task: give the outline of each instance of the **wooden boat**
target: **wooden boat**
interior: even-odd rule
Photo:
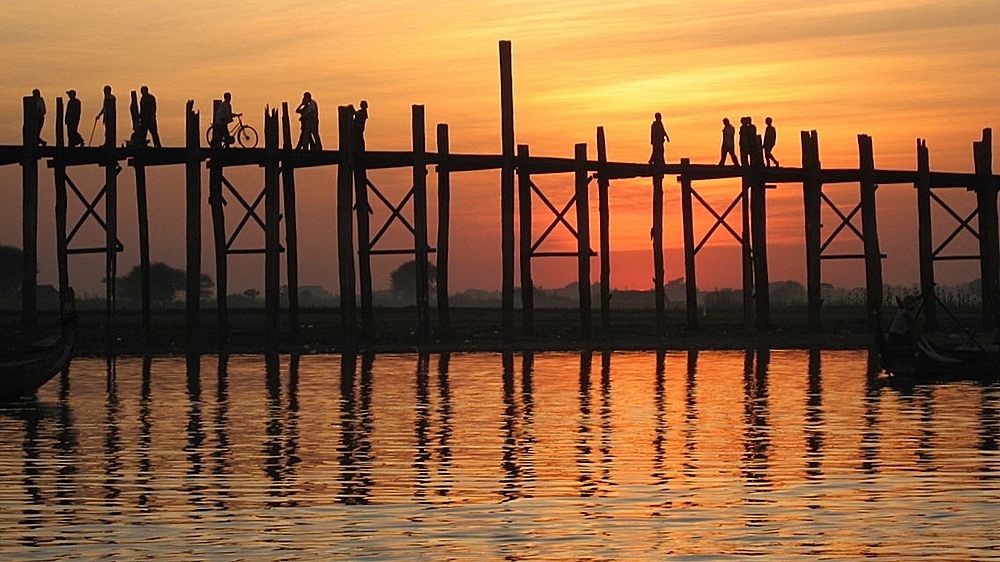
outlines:
[[[954,346],[948,348],[933,343],[921,336],[913,337],[910,342],[890,344],[880,333],[877,338],[876,346],[883,371],[894,378],[917,382],[924,382],[956,380],[1000,380],[1000,347],[995,344]]]
[[[63,314],[59,333],[16,350],[0,354],[0,401],[11,401],[32,394],[39,388],[64,369],[72,358],[77,335],[77,326],[75,314],[69,304],[70,312]]]

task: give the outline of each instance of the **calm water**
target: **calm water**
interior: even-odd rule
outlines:
[[[0,407],[0,557],[15,560],[180,558],[185,559],[481,559],[598,560],[828,557],[838,559],[867,557],[964,559],[1000,557],[1000,387],[961,383],[897,390],[869,382],[866,352],[777,351],[753,355],[740,352],[495,355],[491,354],[264,357],[121,359],[110,382],[104,360],[74,360],[67,374],[43,387],[35,401]]]

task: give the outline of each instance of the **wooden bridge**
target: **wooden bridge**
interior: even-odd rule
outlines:
[[[339,150],[294,151],[287,102],[278,109],[264,108],[264,148],[218,148],[202,146],[202,123],[192,101],[187,102],[185,147],[119,146],[115,99],[105,101],[106,131],[101,147],[66,147],[62,97],[57,99],[54,146],[38,146],[34,135],[40,121],[29,96],[24,102],[24,138],[21,146],[0,146],[0,164],[22,166],[24,267],[22,325],[30,335],[37,321],[36,289],[39,162],[44,160],[55,176],[57,258],[61,301],[67,299],[70,282],[68,256],[77,253],[103,253],[106,257],[108,325],[113,327],[117,255],[123,248],[117,233],[117,179],[125,163],[135,173],[144,335],[150,340],[149,249],[146,168],[184,165],[186,172],[186,302],[188,350],[198,349],[202,242],[203,164],[209,169],[208,200],[212,216],[220,347],[224,348],[228,327],[228,256],[237,253],[263,253],[267,341],[274,342],[279,331],[281,254],[285,256],[291,338],[297,340],[299,325],[295,169],[322,166],[337,166],[337,232],[340,304],[345,346],[373,337],[372,255],[411,253],[416,263],[418,339],[431,339],[428,256],[436,252],[438,332],[442,337],[449,333],[450,174],[476,170],[500,170],[502,245],[501,331],[507,340],[515,336],[515,257],[520,264],[521,334],[532,336],[534,319],[532,260],[556,256],[578,258],[580,337],[585,340],[592,335],[591,257],[600,257],[600,323],[610,328],[611,274],[609,224],[609,187],[616,179],[644,177],[651,179],[652,251],[657,336],[666,335],[663,248],[663,177],[678,176],[681,192],[688,328],[698,328],[696,256],[714,233],[731,234],[742,246],[744,315],[749,325],[767,329],[770,319],[766,224],[766,189],[780,182],[803,185],[809,327],[817,330],[821,321],[821,261],[851,259],[864,260],[868,312],[878,312],[884,295],[875,201],[877,188],[892,183],[915,187],[918,198],[920,281],[924,293],[934,292],[934,262],[944,260],[978,260],[981,266],[983,321],[988,329],[1000,326],[1000,236],[998,232],[997,198],[1000,177],[992,173],[991,130],[973,145],[975,173],[931,172],[926,143],[917,139],[918,168],[912,171],[875,169],[871,137],[859,134],[859,167],[851,169],[822,168],[816,131],[802,131],[802,167],[764,167],[759,141],[743,167],[695,164],[684,158],[677,164],[608,162],[603,127],[596,130],[596,158],[591,158],[587,143],[576,144],[573,158],[532,156],[527,145],[515,145],[511,45],[499,42],[502,153],[498,155],[451,153],[447,124],[436,125],[436,152],[427,150],[424,106],[412,106],[412,150],[401,152],[359,149],[351,143],[353,107],[338,108]],[[367,178],[369,169],[410,168],[413,183],[402,199],[394,203]],[[695,181],[739,177],[742,186],[725,210],[714,209],[693,187]],[[573,174],[574,195],[559,208],[531,179],[540,174]],[[263,187],[248,197],[225,176],[230,168],[253,165],[263,170]],[[822,192],[825,184],[859,184],[859,202],[846,213]],[[104,185],[90,196],[73,181],[69,171],[82,166],[99,166],[105,169]],[[963,188],[976,196],[976,209],[966,217],[954,211],[934,190]],[[438,217],[436,245],[431,247],[428,232],[427,173],[430,165],[436,168]],[[387,228],[398,221],[413,234],[413,248],[383,250],[378,244]],[[957,221],[953,232],[935,247],[932,239],[931,208],[935,202]],[[577,240],[576,252],[542,252],[538,246],[556,228],[566,228]],[[96,221],[107,234],[100,247],[73,246],[75,233],[86,221]],[[971,232],[979,241],[978,255],[949,255],[942,252],[961,231]],[[263,228],[264,247],[250,250],[232,248],[235,239],[247,225]],[[855,235],[863,242],[863,253],[834,255],[827,248],[840,235]],[[553,220],[539,236],[534,228],[532,206],[536,198],[552,211]],[[714,224],[696,241],[693,213],[696,201],[714,218]],[[599,249],[591,249],[590,199],[595,182],[598,201]],[[241,204],[244,215],[235,228],[227,225],[223,207],[227,196]],[[73,227],[68,229],[67,200],[71,192],[86,208]],[[385,205],[391,216],[374,234],[369,214],[372,204]],[[841,221],[823,240],[820,218],[825,203]],[[933,299],[927,301],[928,324],[937,323]],[[853,222],[860,213],[861,228]]]

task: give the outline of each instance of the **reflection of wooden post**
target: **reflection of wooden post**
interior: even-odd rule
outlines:
[[[449,285],[448,280],[450,224],[450,173],[445,162],[449,153],[449,137],[448,124],[437,124],[437,152],[442,162],[438,167],[438,220],[437,243],[437,299],[439,330],[442,336],[450,335]]]
[[[104,141],[105,161],[103,165],[105,169],[105,208],[106,230],[106,299],[107,347],[109,354],[113,354],[115,341],[114,312],[116,289],[117,241],[117,183],[118,163],[115,151],[117,140],[116,127],[117,123],[116,110],[116,98],[107,95],[104,102],[105,143]]]
[[[417,336],[420,341],[425,342],[429,335],[429,297],[428,266],[427,184],[425,116],[423,105],[412,105],[412,140],[413,162],[412,173],[413,191],[414,235],[416,285],[416,302],[418,318]]]
[[[224,200],[222,193],[222,184],[223,166],[218,160],[214,159],[209,162],[209,201],[212,216],[216,267],[216,293],[219,347],[224,351],[228,337],[228,316],[227,295],[228,287],[227,244],[225,230],[225,223]],[[220,100],[214,100],[213,115],[217,114]],[[217,138],[215,151],[223,150]]]
[[[656,325],[656,336],[665,336],[665,300],[663,246],[663,173],[659,171],[652,176],[652,224],[651,233],[653,250],[655,311]]]
[[[502,242],[502,299],[501,324],[503,337],[508,340],[513,336],[514,292],[514,179],[515,157],[514,112],[512,78],[511,41],[499,41],[500,60],[501,102],[501,134],[503,163],[501,171],[501,220]]]
[[[38,201],[38,133],[40,129],[40,119],[32,96],[25,96],[23,100],[23,122],[22,135],[23,157],[21,164],[22,169],[22,293],[21,326],[26,338],[32,340],[37,323],[37,255]]]
[[[352,172],[350,156],[352,143],[353,111],[351,107],[341,105],[338,109],[339,139],[337,189],[337,232],[341,327],[344,339],[353,341],[356,309],[356,287],[354,253]]]
[[[754,295],[753,268],[751,238],[750,207],[750,199],[749,194],[752,181],[750,167],[752,162],[748,154],[748,163],[743,165],[741,192],[742,223],[741,234],[742,266],[742,289],[744,321],[749,326],[753,326],[754,308]]]
[[[265,311],[265,338],[269,349],[273,349],[277,339],[280,310],[280,204],[278,156],[279,136],[279,124],[277,111],[265,107],[264,118],[265,156],[264,160],[265,174],[264,210],[265,216],[265,278],[264,289]]]
[[[69,297],[68,261],[66,224],[67,216],[66,167],[61,157],[65,146],[64,127],[64,107],[62,97],[58,97],[56,107],[56,138],[57,156],[54,161],[55,187],[55,216],[56,242],[59,285],[59,293],[60,311],[65,310]]]
[[[681,196],[684,250],[685,272],[686,305],[687,327],[692,330],[698,329],[698,314],[694,231],[692,197],[692,183],[690,177],[682,173],[681,179]],[[690,158],[681,158],[682,168],[690,165]]]
[[[609,202],[609,182],[604,166],[607,162],[607,152],[604,127],[597,127],[597,155],[599,168],[598,175],[600,258],[600,288],[601,322],[602,329],[606,331],[611,328],[610,313],[610,303],[611,299],[610,280],[611,267],[610,258],[610,225]]]
[[[881,258],[878,235],[875,191],[877,187],[872,177],[874,172],[874,161],[872,140],[869,135],[858,135],[861,181],[861,199],[862,231],[864,239],[865,264],[866,272],[866,297],[869,327],[873,329],[881,329],[874,322],[876,315],[881,312],[883,290],[882,281]]]
[[[282,159],[280,168],[281,173],[284,209],[284,220],[286,244],[287,292],[291,337],[294,342],[298,342],[300,337],[298,272],[296,199],[294,173],[294,168],[287,156],[290,152],[293,148],[291,135],[289,111],[287,102],[282,102],[282,147],[286,153],[286,157]]]
[[[186,105],[185,169],[186,173],[186,304],[186,349],[189,354],[196,354],[200,345],[199,326],[201,287],[201,211],[202,197],[200,141],[200,114],[193,110],[194,104],[193,100],[189,100]]]
[[[803,185],[803,197],[805,221],[805,235],[807,278],[808,323],[810,330],[818,330],[820,326],[821,294],[821,185],[818,179],[820,164],[818,149],[818,139],[816,131],[801,131],[802,155],[802,166],[807,175]]]
[[[532,255],[532,196],[530,172],[528,168],[530,153],[528,145],[517,145],[518,167],[518,184],[520,225],[520,244],[519,248],[522,309],[522,330],[525,335],[533,335],[534,310],[533,286],[531,261]]]
[[[980,240],[980,253],[984,325],[990,330],[1000,327],[1000,274],[1000,241],[998,237],[997,186],[992,180],[992,131],[988,128],[983,130],[983,139],[974,143],[974,154]]]
[[[931,210],[929,154],[925,140],[917,139],[917,179],[915,186],[917,193],[918,221],[918,233],[921,293],[927,297],[935,294],[933,245],[932,236],[932,217]],[[936,298],[924,298],[923,305],[926,320],[925,329],[932,332],[937,329]]]
[[[591,338],[591,311],[592,307],[590,281],[590,237],[588,183],[587,154],[587,143],[577,143],[575,147],[575,176],[578,253],[578,281],[579,285],[580,307],[581,337],[585,339]]]

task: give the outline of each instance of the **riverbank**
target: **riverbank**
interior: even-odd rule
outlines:
[[[303,309],[300,313],[300,338],[293,342],[286,313],[282,315],[279,337],[272,349],[279,352],[331,353],[352,349],[381,352],[438,351],[567,350],[656,350],[769,348],[774,349],[868,349],[873,339],[866,326],[862,307],[833,307],[823,310],[823,327],[815,332],[807,329],[805,309],[790,308],[774,310],[770,327],[765,330],[750,330],[744,325],[740,311],[715,311],[700,320],[699,329],[688,330],[683,310],[668,310],[665,336],[657,337],[655,311],[646,309],[612,310],[610,328],[603,330],[596,310],[592,319],[592,337],[584,340],[580,335],[578,311],[571,309],[545,309],[536,311],[534,336],[522,332],[520,311],[515,312],[516,334],[507,342],[500,336],[500,310],[491,308],[452,308],[450,334],[442,334],[432,310],[430,338],[422,342],[417,336],[417,314],[414,308],[387,308],[374,310],[374,332],[371,337],[351,343],[343,334],[339,309]],[[139,311],[118,311],[112,328],[116,355],[176,355],[185,353],[186,330],[183,310],[153,311],[151,342],[145,342]],[[262,353],[268,349],[264,331],[265,315],[263,309],[237,309],[229,312],[230,335],[224,344],[220,344],[216,310],[201,311],[198,353],[215,353],[223,349],[230,353]],[[104,356],[109,346],[107,319],[103,311],[82,311],[79,315],[80,334],[77,355]],[[8,341],[18,340],[16,312],[0,312],[0,326]],[[56,318],[53,312],[40,313],[38,333],[42,335],[55,331]],[[963,312],[965,325],[976,325],[978,311]]]

